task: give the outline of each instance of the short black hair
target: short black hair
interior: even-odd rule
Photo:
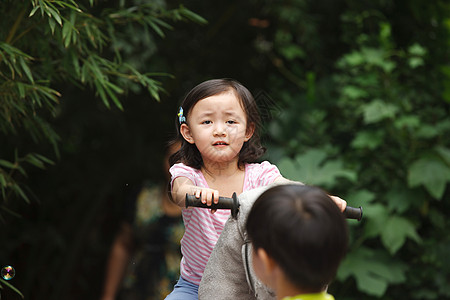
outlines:
[[[240,152],[238,163],[240,167],[244,163],[254,162],[265,153],[265,148],[261,146],[259,135],[258,131],[261,125],[261,121],[258,109],[255,101],[250,91],[239,82],[234,79],[225,78],[221,79],[213,79],[202,82],[193,88],[184,98],[181,104],[186,120],[195,104],[200,100],[229,91],[233,91],[241,103],[247,118],[247,129],[252,125],[256,128],[253,135],[243,146]],[[176,120],[177,136],[174,140],[181,140],[181,147],[179,151],[173,154],[170,158],[170,165],[181,162],[188,166],[199,169],[203,166],[203,161],[200,153],[195,144],[191,144],[184,140],[180,133],[180,124],[177,116]]]
[[[292,283],[301,288],[317,292],[321,291],[335,276],[340,262],[345,256],[348,244],[348,230],[344,216],[332,199],[320,188],[310,186],[294,184],[286,184],[273,187],[264,192],[255,202],[249,214],[246,224],[246,229],[255,251],[261,247],[276,261]]]

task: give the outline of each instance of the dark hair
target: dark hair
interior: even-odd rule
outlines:
[[[264,192],[255,202],[249,214],[246,225],[246,230],[255,250],[262,248],[278,263],[292,283],[301,288],[315,292],[321,291],[335,276],[340,262],[346,254],[348,241],[348,234],[347,225],[343,215],[337,206],[329,196],[319,188],[309,186],[288,184],[276,186]]]
[[[265,153],[265,148],[261,146],[258,130],[261,125],[260,117],[256,103],[252,95],[249,90],[236,80],[224,78],[225,79],[214,79],[203,82],[194,87],[185,97],[181,104],[186,120],[195,104],[199,101],[208,97],[220,94],[227,91],[232,90],[240,101],[245,113],[247,117],[247,130],[252,123],[256,130],[253,135],[243,146],[239,154],[239,159],[238,163],[240,167],[244,163],[254,162]],[[184,140],[180,133],[180,124],[177,116],[176,120],[177,136],[175,139],[182,141],[180,150],[172,155],[169,160],[171,165],[181,162],[193,168],[200,169],[203,164],[201,155],[195,144],[191,144]]]

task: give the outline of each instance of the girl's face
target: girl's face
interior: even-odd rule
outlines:
[[[246,114],[234,92],[231,90],[223,93],[208,97],[197,102],[188,114],[187,124],[182,124],[179,130],[188,143],[195,144],[202,156],[204,164],[213,163],[225,163],[238,161],[240,151],[244,143],[250,139],[254,131],[254,127],[252,123],[247,126],[247,119]]]

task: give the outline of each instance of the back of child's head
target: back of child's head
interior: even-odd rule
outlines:
[[[276,261],[291,283],[299,288],[315,292],[321,291],[335,277],[339,264],[347,252],[348,236],[347,225],[343,215],[335,203],[325,192],[318,188],[309,186],[289,184],[276,186],[264,192],[255,202],[248,217],[246,228],[250,239],[255,250],[261,248]]]
[[[186,95],[181,104],[181,107],[184,118],[182,122],[178,115],[176,119],[177,133],[176,140],[182,140],[181,149],[170,158],[170,164],[172,165],[178,162],[182,162],[191,167],[198,169],[204,164],[200,153],[195,145],[191,144],[184,140],[180,133],[180,127],[183,121],[189,126],[189,115],[196,103],[203,99],[230,91],[232,91],[240,102],[247,118],[247,129],[251,126],[255,126],[255,131],[253,135],[248,141],[244,143],[239,155],[239,164],[256,161],[266,150],[261,146],[258,131],[261,124],[260,117],[256,103],[252,95],[248,89],[236,80],[224,78],[225,79],[214,79],[202,82],[196,86]]]

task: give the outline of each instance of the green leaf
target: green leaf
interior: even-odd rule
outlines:
[[[179,11],[180,11],[182,15],[186,17],[190,20],[195,22],[199,24],[207,24],[208,22],[206,19],[199,15],[186,8],[182,5],[180,5]]]
[[[49,18],[48,20],[52,35],[54,35],[56,24],[57,23],[53,20],[55,19]]]
[[[62,22],[59,11],[55,8],[48,7],[48,10],[57,23],[61,26],[62,26]]]
[[[39,168],[44,169],[45,167],[44,163],[35,156],[36,155],[31,154],[27,154],[25,157],[25,161],[26,161],[31,164]]]
[[[379,297],[383,296],[390,284],[399,284],[406,281],[405,270],[406,269],[405,265],[388,257],[383,253],[379,251],[361,247],[349,253],[341,264],[337,275],[337,279],[342,281],[345,280],[349,277],[353,277],[357,284],[359,290],[371,295]]]
[[[384,229],[384,225],[388,217],[389,213],[387,209],[383,204],[379,203],[369,203],[363,205],[364,218],[367,220],[364,233],[364,238],[371,238],[376,237],[381,235]]]
[[[34,15],[37,10],[38,8],[39,10],[39,6],[34,6],[34,7],[30,13],[28,17],[32,17]]]
[[[393,187],[386,193],[384,197],[387,201],[386,202],[390,211],[394,211],[400,214],[405,213],[408,209],[413,208],[417,208],[423,205],[423,195],[414,191],[403,185],[399,185],[398,187]]]
[[[289,61],[296,60],[294,59],[300,58],[300,59],[305,57],[305,53],[302,48],[294,44],[290,44],[280,49],[281,54]]]
[[[6,167],[11,169],[15,169],[16,167],[16,165],[8,161],[1,159],[0,160],[0,166]]]
[[[376,132],[368,131],[359,131],[354,139],[351,144],[352,147],[358,149],[366,149],[373,150],[380,146],[383,142],[384,133],[381,131],[374,131]]]
[[[11,284],[5,280],[1,278],[0,277],[0,282],[6,286],[11,289],[16,293],[22,297],[22,299],[24,299],[24,295],[16,288]],[[0,286],[1,289],[1,284]]]
[[[408,48],[408,53],[412,55],[420,56],[424,56],[426,53],[427,52],[426,49],[419,44],[416,43],[414,44]]]
[[[1,173],[0,174],[0,186],[5,187],[6,187],[7,184],[5,176]]]
[[[391,216],[384,225],[384,230],[382,230],[381,239],[384,245],[389,251],[392,255],[396,253],[403,245],[408,237],[420,244],[421,240],[417,233],[415,226],[411,222],[405,218],[397,216]]]
[[[411,187],[416,187],[422,184],[430,194],[430,195],[439,200],[444,194],[447,182],[450,181],[450,168],[441,160],[437,158],[433,157],[426,157],[415,161],[410,167],[408,171],[408,185]]]
[[[411,68],[414,69],[420,66],[424,65],[424,60],[420,57],[411,57],[410,59],[409,57],[408,63]]]
[[[375,198],[376,197],[375,194],[365,189],[362,189],[355,192],[346,195],[346,200],[347,200],[349,204],[368,203],[372,202]]]
[[[324,163],[327,155],[325,151],[318,149],[314,149],[304,153],[306,154],[296,156],[295,161],[288,158],[282,159],[279,164],[280,171],[287,178],[315,185],[327,185],[332,186],[338,177],[345,178],[351,181],[356,181],[356,172],[344,168],[341,160],[330,160]]]
[[[367,91],[364,89],[360,88],[356,86],[346,85],[348,86],[344,86],[341,91],[342,95],[347,97],[352,100],[364,98],[368,96],[369,95]]]
[[[53,165],[54,165],[54,162],[46,157],[42,155],[35,153],[33,153],[33,155],[42,161],[48,164]]]
[[[426,124],[421,124],[423,125],[419,127],[416,132],[416,136],[419,138],[430,139],[435,137],[439,134],[439,130],[434,126],[433,126]]]
[[[15,184],[16,185],[12,185],[11,188],[13,190],[17,193],[16,194],[20,195],[20,197],[24,199],[29,205],[30,201],[28,197],[20,187],[19,185]]]
[[[447,148],[443,146],[438,146],[437,148],[436,146],[436,151],[445,162],[450,166],[450,149]]]
[[[151,20],[147,20],[147,22],[146,23],[152,27],[152,28],[157,34],[163,38],[165,37],[165,36],[164,32],[160,29],[158,25],[157,25]]]
[[[30,82],[34,83],[34,80],[31,71],[28,66],[24,59],[21,56],[19,59],[19,62],[22,68]]]
[[[419,127],[421,124],[420,118],[418,116],[406,115],[404,116],[399,116],[401,117],[395,119],[394,126],[398,129],[402,129],[406,128],[409,129],[414,129],[419,128]]]
[[[344,56],[340,62],[341,66],[343,64],[347,64],[350,66],[356,66],[361,65],[364,61],[364,59],[361,53],[357,51],[355,51],[351,53]]]
[[[384,119],[389,118],[391,119],[394,118],[399,108],[392,104],[386,103],[383,101],[378,99],[373,101],[368,104],[362,106],[362,110],[364,118],[364,123],[367,124],[376,123]]]

